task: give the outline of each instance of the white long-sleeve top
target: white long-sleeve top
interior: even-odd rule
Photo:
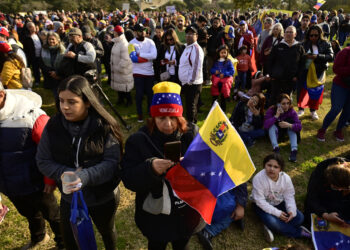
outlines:
[[[204,57],[204,53],[202,49],[197,42],[193,43],[193,44],[186,46],[180,58],[178,75],[182,85],[189,84],[202,84],[203,82],[203,70],[202,72]]]
[[[135,38],[134,37],[129,43],[134,45],[137,55],[148,60],[147,62],[139,63],[134,63],[133,61],[133,74],[147,75],[150,76],[154,75],[153,62],[153,60],[157,58],[157,50],[154,41],[146,37],[143,41],[139,41]]]
[[[285,200],[286,208],[287,212],[292,212],[294,218],[297,210],[294,196],[295,192],[293,184],[290,177],[285,173],[281,171],[279,174],[279,178],[276,182],[270,179],[267,175],[265,169],[264,169],[254,176],[253,180],[253,184],[252,197],[257,206],[267,213],[271,214],[277,217],[281,215],[282,211],[274,207],[278,205]]]

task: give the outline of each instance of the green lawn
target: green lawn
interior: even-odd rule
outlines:
[[[303,203],[306,193],[307,182],[311,172],[315,167],[317,163],[329,157],[340,156],[350,153],[349,140],[349,128],[347,128],[345,134],[347,140],[342,143],[338,142],[333,138],[331,132],[335,129],[336,122],[334,122],[328,130],[326,137],[326,143],[318,142],[315,137],[318,129],[321,125],[322,121],[330,106],[330,91],[333,75],[330,67],[328,74],[324,100],[318,112],[321,120],[315,121],[311,121],[308,109],[302,120],[303,129],[301,135],[302,140],[299,146],[298,163],[291,163],[287,161],[290,151],[289,143],[281,144],[281,153],[286,161],[286,171],[292,178],[296,191],[296,199],[299,210],[303,210]],[[271,244],[266,243],[263,236],[262,225],[252,210],[251,203],[248,203],[245,216],[246,228],[244,232],[240,231],[235,225],[232,225],[213,240],[214,249],[262,249],[266,247],[278,246],[279,247],[289,244],[299,244],[304,249],[312,248],[311,241],[289,239],[282,236],[276,236],[275,241]],[[147,249],[147,242],[134,223],[134,193],[126,190],[121,183],[121,201],[118,209],[115,223],[118,235],[118,249]],[[28,225],[25,219],[21,217],[7,198],[3,196],[4,204],[9,205],[10,211],[3,222],[0,226],[0,249],[17,249],[24,245],[29,239]],[[267,154],[271,153],[271,145],[269,140],[261,140],[256,143],[249,151],[258,171],[262,170],[262,160]],[[122,116],[132,127],[131,131],[124,131],[125,139],[132,133],[136,131],[141,125],[136,122],[136,110],[135,105],[127,108],[123,106],[117,108]],[[51,92],[40,87],[33,89],[43,96],[43,108],[50,116],[55,112],[55,108]],[[205,104],[202,108],[203,112],[199,114],[199,120],[198,125],[202,124],[211,105],[210,87],[204,87],[202,94],[202,99]],[[112,103],[116,104],[117,94],[104,84],[104,88]],[[191,242],[191,249],[202,249],[196,237],[192,237]],[[234,107],[234,103],[232,101],[228,104],[227,113],[229,117]],[[101,237],[97,234],[99,249],[103,248]],[[45,246],[44,249],[54,246],[53,240],[51,240],[49,245]],[[249,183],[249,193],[251,190],[251,183]],[[56,191],[58,198],[60,194]]]

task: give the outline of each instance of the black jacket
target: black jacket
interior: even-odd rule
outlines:
[[[158,82],[160,81],[160,74],[166,71],[166,65],[161,65],[161,60],[165,58],[166,48],[162,43],[161,45],[157,52],[157,57],[155,61],[154,60],[154,65],[155,75]],[[175,45],[175,51],[173,56],[172,57],[173,59],[177,59],[176,60],[177,65],[175,65],[175,76],[177,80],[177,82],[179,82],[178,77],[178,70],[179,68],[180,58],[182,54],[185,47],[184,45],[180,44],[179,45]]]
[[[340,218],[347,220],[350,220],[350,194],[343,196],[342,192],[331,189],[330,185],[327,180],[325,176],[325,171],[328,166],[337,162],[350,161],[343,158],[338,157],[334,158],[328,159],[318,164],[314,171],[312,173],[310,177],[307,189],[307,193],[305,203],[305,218],[307,223],[310,223],[310,214],[313,213],[321,217],[323,213],[337,212]]]
[[[328,64],[326,63],[331,62],[334,60],[334,56],[332,48],[330,43],[324,40],[319,40],[317,44],[318,49],[318,53],[317,57],[314,61],[315,66],[316,70],[316,74],[319,76],[320,75],[326,70],[327,70]],[[312,47],[312,43],[310,41],[306,41],[302,44],[303,46],[305,51],[307,54],[310,49],[311,53],[313,51]]]
[[[171,241],[190,236],[194,228],[199,222],[200,216],[196,211],[178,199],[174,197],[170,186],[163,176],[159,176],[155,175],[152,169],[152,160],[155,158],[163,158],[164,143],[179,140],[181,141],[181,152],[183,156],[198,131],[198,127],[191,124],[189,131],[185,134],[177,133],[167,136],[155,129],[151,135],[147,127],[143,127],[137,132],[129,137],[125,146],[125,153],[121,163],[122,169],[122,180],[126,188],[136,192],[136,202],[135,221],[138,227],[147,238],[152,240]],[[161,194],[164,180],[167,184],[172,202],[172,206],[170,215],[166,215],[162,214],[156,215],[151,214],[143,210],[143,203],[150,192],[153,196]]]
[[[268,72],[273,79],[279,80],[290,81],[293,77],[298,77],[302,70],[304,65],[304,61],[305,51],[303,47],[300,43],[296,43],[290,47],[282,40],[280,43],[273,47],[270,55],[268,59],[268,68],[270,72]]]
[[[216,55],[217,43],[217,39],[220,32],[222,32],[224,28],[221,26],[217,29],[212,28],[214,27],[210,27],[208,30],[209,39],[208,40],[207,47],[208,55],[212,57],[213,59]]]
[[[240,101],[235,108],[231,117],[230,116],[230,120],[232,124],[236,129],[238,131],[240,126],[246,121],[246,108],[248,108],[246,104],[248,103],[241,101]],[[253,115],[252,124],[250,124],[254,126],[254,130],[263,128],[263,121],[264,117],[262,115],[258,115],[258,116]]]

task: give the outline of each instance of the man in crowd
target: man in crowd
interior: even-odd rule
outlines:
[[[268,61],[270,72],[268,72],[272,80],[271,83],[271,95],[268,106],[275,105],[278,98],[280,94],[284,93],[290,95],[296,87],[297,78],[304,66],[303,62],[303,58],[305,53],[303,46],[295,40],[296,34],[296,29],[294,26],[290,26],[286,29],[284,39],[280,43],[273,47],[270,55]]]
[[[41,97],[33,92],[21,90],[9,90],[5,91],[0,81],[0,192],[7,196],[22,216],[26,217],[29,226],[31,241],[21,249],[33,249],[43,244],[48,242],[50,238],[45,229],[45,222],[44,217],[49,223],[51,228],[55,235],[55,239],[58,249],[63,249],[63,243],[60,231],[60,221],[59,208],[53,192],[55,188],[55,183],[51,180],[43,177],[37,167],[35,159],[36,149],[43,130],[49,118],[41,108]]]
[[[187,43],[186,42],[185,31],[185,17],[181,15],[178,15],[176,19],[176,28],[175,30],[180,42],[183,44]]]
[[[157,50],[153,40],[145,37],[146,36],[145,27],[141,24],[137,24],[134,26],[134,30],[136,33],[136,37],[130,41],[129,46],[129,55],[133,63],[134,84],[136,91],[136,105],[138,117],[138,122],[143,122],[142,100],[144,95],[148,96],[147,97],[148,106],[148,113],[150,107],[153,95],[152,89],[155,79],[154,77],[153,60],[155,60],[157,56]]]
[[[297,34],[295,39],[299,42],[301,42],[303,41],[309,27],[310,23],[310,16],[308,15],[303,15],[301,22],[301,26],[298,28],[297,29]]]
[[[70,43],[67,48],[64,56],[66,61],[69,68],[65,67],[66,70],[65,75],[66,77],[75,74],[84,75],[85,72],[91,69],[96,69],[95,58],[96,60],[96,52],[92,44],[88,42],[83,40],[82,31],[77,28],[72,28],[69,33],[69,37]]]
[[[95,50],[96,54],[96,56],[95,63],[98,70],[98,73],[101,73],[101,58],[102,58],[104,54],[104,50],[103,46],[101,42],[98,38],[92,36],[91,30],[89,26],[83,26],[82,29],[83,37],[84,41],[86,41],[92,44]]]
[[[28,66],[32,66],[34,78],[35,80],[35,85],[38,85],[40,82],[40,65],[41,51],[41,47],[42,47],[40,39],[37,34],[36,26],[33,22],[29,22],[26,24],[27,32],[28,32],[22,41],[25,54],[28,61]]]
[[[186,43],[187,45],[181,56],[179,66],[179,79],[183,87],[182,90],[185,96],[186,108],[186,117],[189,122],[197,123],[197,106],[199,97],[202,89],[203,77],[203,66],[204,54],[202,49],[197,42],[198,37],[198,33],[197,29],[193,26],[188,26],[186,29]]]

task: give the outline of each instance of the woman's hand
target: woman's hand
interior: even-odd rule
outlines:
[[[291,221],[294,217],[292,212],[288,212],[288,218],[286,222],[287,223]]]
[[[174,162],[170,161],[172,160],[162,159],[154,159],[152,162],[152,168],[156,175],[161,175],[166,173],[166,171],[174,165]]]
[[[345,221],[340,218],[338,213],[337,212],[333,212],[331,213],[324,213],[323,212],[322,217],[328,221],[338,224],[341,226],[345,227],[349,227],[350,225],[345,222]]]
[[[275,117],[278,118],[279,118],[282,113],[283,113],[283,109],[280,107],[278,107],[276,111],[276,113]]]
[[[77,179],[75,181],[68,184],[67,185],[69,191],[70,189],[70,192],[75,192],[80,190],[82,185],[81,179],[78,176]]]
[[[273,48],[268,48],[264,50],[264,55],[266,55],[266,56],[270,54],[272,49]]]
[[[284,121],[282,121],[278,123],[279,127],[284,128],[290,128],[291,129],[292,128],[292,124],[289,123]]]
[[[289,219],[289,215],[286,213],[282,211],[281,216],[280,214],[279,219],[287,223],[288,219]]]
[[[244,217],[244,213],[245,213],[244,207],[239,204],[237,204],[236,208],[233,213],[232,212],[231,218],[236,221],[237,220],[239,220],[243,218]]]

